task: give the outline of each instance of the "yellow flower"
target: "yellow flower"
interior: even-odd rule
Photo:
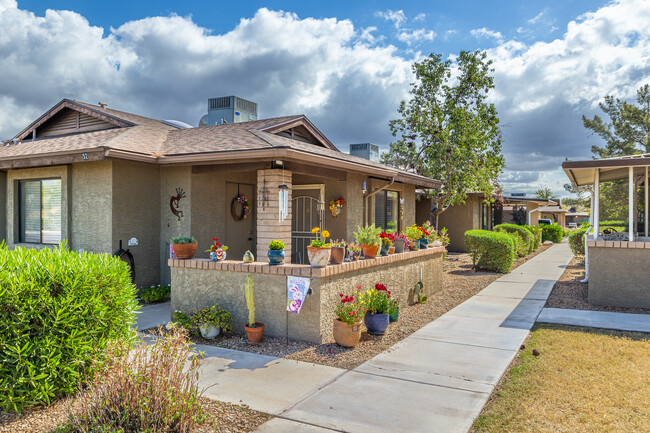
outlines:
[[[312,229],[312,233],[316,233],[321,230],[320,229],[319,227],[315,227]]]
[[[330,235],[329,231],[325,230],[322,233],[323,238],[326,238],[330,236]]]

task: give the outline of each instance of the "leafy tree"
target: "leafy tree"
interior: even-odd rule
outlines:
[[[489,198],[495,191],[497,177],[503,171],[504,159],[501,153],[502,142],[498,115],[494,104],[486,102],[490,90],[494,88],[491,65],[485,52],[475,52],[461,51],[459,56],[453,60],[443,60],[441,54],[431,54],[423,61],[414,63],[412,68],[416,78],[410,91],[411,97],[408,101],[402,101],[398,110],[401,118],[390,122],[391,133],[398,139],[390,145],[390,150],[382,156],[382,162],[426,176],[440,180],[443,184],[440,192],[429,192],[430,197],[438,204],[436,209],[432,206],[431,216],[437,228],[438,216],[451,205],[464,203],[468,192],[482,192]]]
[[[541,199],[553,199],[554,195],[550,188],[546,185],[536,191],[535,193],[535,197]]]

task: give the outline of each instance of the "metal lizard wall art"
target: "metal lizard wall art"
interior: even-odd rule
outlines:
[[[179,209],[179,201],[186,196],[182,188],[176,188],[176,196],[172,196],[170,199],[170,207],[171,211],[178,219],[179,222],[183,216],[183,211]]]

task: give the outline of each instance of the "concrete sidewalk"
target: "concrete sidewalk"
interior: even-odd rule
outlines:
[[[164,303],[145,305],[140,308],[140,310],[136,311],[136,322],[133,328],[140,331],[165,324],[171,321],[171,306],[169,301]]]
[[[389,349],[353,370],[335,377],[330,383],[297,402],[277,418],[261,426],[259,432],[319,432],[332,431],[359,432],[466,432],[487,401],[492,391],[515,356],[541,311],[556,279],[561,275],[572,254],[567,244],[558,244],[491,284],[482,291]]]
[[[637,314],[610,312],[591,311],[553,308],[544,308],[538,318],[538,322],[545,323],[598,328],[625,331],[650,333],[650,315],[646,314]]]

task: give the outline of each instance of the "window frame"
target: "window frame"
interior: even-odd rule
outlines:
[[[388,201],[388,193],[397,193],[397,224],[395,230],[396,233],[398,233],[402,230],[401,223],[401,213],[400,204],[401,192],[397,190],[390,190],[386,189],[379,192],[375,194],[374,201],[374,205],[373,220],[376,225],[377,206],[377,202],[376,197],[381,194],[384,197],[384,221],[389,222],[388,207],[385,205]],[[382,231],[391,230],[386,227],[382,227]]]
[[[17,179],[16,182],[17,185],[16,190],[17,194],[16,207],[17,210],[16,217],[18,232],[17,232],[19,244],[41,245],[57,245],[63,238],[63,234],[64,228],[63,221],[60,222],[59,242],[44,242],[43,227],[43,181],[54,180],[58,180],[60,183],[61,193],[61,202],[59,203],[60,211],[62,214],[64,209],[63,202],[63,181],[62,177],[53,176],[51,177]],[[39,242],[26,241],[24,232],[22,195],[24,186],[22,185],[27,182],[39,182],[40,190],[40,228],[39,232],[40,236]]]

